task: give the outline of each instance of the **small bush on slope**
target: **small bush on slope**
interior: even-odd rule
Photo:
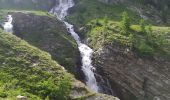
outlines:
[[[129,35],[130,27],[130,19],[127,12],[123,12],[122,17],[122,19],[120,23],[121,31],[121,33],[125,35]]]

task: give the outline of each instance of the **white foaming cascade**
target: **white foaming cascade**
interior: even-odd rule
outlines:
[[[7,18],[7,22],[4,23],[3,27],[6,32],[13,33],[13,27],[12,22],[13,20],[12,15],[8,15]]]
[[[50,12],[56,15],[60,21],[61,20],[65,24],[67,28],[69,33],[71,33],[72,36],[76,41],[78,45],[79,50],[81,54],[82,60],[82,69],[86,77],[86,82],[87,86],[88,86],[93,90],[97,92],[98,92],[99,88],[97,84],[95,76],[93,70],[94,70],[96,69],[92,66],[91,62],[92,63],[91,57],[92,57],[93,50],[85,44],[82,43],[79,36],[78,35],[74,30],[73,25],[69,24],[68,22],[64,21],[64,19],[67,15],[67,13],[68,9],[74,6],[74,4],[73,0],[59,0],[59,4],[54,7]]]

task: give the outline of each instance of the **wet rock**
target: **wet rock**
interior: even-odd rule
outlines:
[[[82,100],[120,100],[116,97],[104,94],[96,93],[92,90],[87,87],[82,83],[78,81],[76,81],[72,84],[75,84],[72,86],[72,90],[70,94],[71,100],[77,100],[81,99]]]

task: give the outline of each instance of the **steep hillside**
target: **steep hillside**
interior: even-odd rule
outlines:
[[[122,12],[127,11],[132,19],[134,24],[139,18],[140,20],[140,16],[136,13],[126,8],[126,7],[122,5],[112,4],[108,4],[110,5],[97,1],[99,0],[89,0],[91,1],[85,0],[75,0],[77,1],[75,6],[70,10],[70,14],[67,18],[68,20],[80,28],[81,27],[82,27],[88,23],[90,21],[98,18],[102,18],[106,17],[112,20],[116,21],[120,21]]]
[[[81,100],[79,99],[86,100],[118,100],[118,99],[114,97],[101,94],[97,94],[88,89],[85,85],[78,81],[74,79],[74,77],[66,72],[58,63],[52,60],[50,55],[47,53],[42,51],[35,47],[31,46],[26,42],[22,40],[11,34],[3,32],[4,31],[0,30],[0,67],[1,65],[0,72],[0,99],[7,100],[12,100],[16,99],[16,96],[21,95],[22,95],[28,98],[28,99],[35,100],[49,99],[51,100],[55,99],[60,100]]]
[[[170,37],[170,4],[169,0],[74,0],[76,5],[69,10],[69,14],[66,18],[66,22],[73,24],[76,31],[82,40],[81,42],[86,44],[91,47],[94,51],[92,64],[95,68],[92,67],[91,70],[95,69],[94,74],[102,93],[111,94],[104,90],[109,87],[109,90],[113,90],[113,95],[117,96],[122,100],[170,100]],[[14,19],[13,23],[14,27],[14,36],[0,31],[0,66],[3,66],[0,70],[0,95],[0,99],[13,100],[19,94],[23,95],[35,100],[45,98],[49,99],[74,100],[117,100],[117,98],[102,94],[95,93],[90,90],[82,83],[74,79],[75,78],[60,67],[64,66],[67,71],[75,75],[75,77],[83,81],[85,77],[81,69],[81,59],[76,42],[75,41],[68,32],[77,34],[69,31],[73,29],[66,25],[68,29],[65,28],[65,24],[57,20],[57,18],[48,12],[55,4],[59,4],[59,0],[0,0],[0,7],[4,8],[0,12],[0,23],[3,23],[7,14],[11,14]],[[64,4],[67,0],[66,0],[59,9],[63,8],[70,5]],[[91,62],[91,60],[84,59],[84,62]],[[61,10],[56,10],[58,14]]]
[[[170,53],[170,27],[163,27],[170,24],[169,23],[170,16],[169,11],[169,4],[168,0],[160,1],[156,2],[156,0],[149,0],[147,3],[147,0],[143,2],[139,0],[94,0],[90,1],[82,0],[77,0],[76,4],[77,5],[70,10],[70,16],[67,17],[68,21],[72,22],[77,28],[77,32],[84,38],[84,42],[88,44],[96,51],[93,58],[94,62],[94,66],[97,68],[97,72],[107,79],[107,77],[111,85],[113,90],[118,97],[122,100],[169,100],[169,85],[169,69],[170,59],[169,61]],[[122,28],[122,22],[125,26],[129,24],[128,31]],[[122,15],[125,10],[128,14],[126,18],[122,18]],[[124,19],[126,19],[130,22],[123,22]],[[100,77],[98,82],[101,82]]]
[[[0,9],[9,9],[28,10],[28,9],[31,10],[49,10],[55,5],[56,1],[57,0],[0,0]]]
[[[68,20],[74,24],[79,28],[83,27],[85,25],[90,21],[98,18],[102,18],[106,17],[111,20],[114,21],[120,21],[122,12],[126,11],[127,12],[128,12],[130,17],[132,21],[132,23],[138,23],[138,20],[142,18],[146,20],[148,21],[146,22],[156,25],[161,25],[165,26],[166,25],[170,25],[170,14],[169,12],[170,8],[168,0],[159,1],[155,0],[90,0],[92,1],[84,0],[74,0],[76,1],[76,5],[70,10],[70,15],[68,16]]]
[[[113,90],[121,100],[152,100],[156,98],[160,98],[162,100],[169,100],[169,87],[170,85],[168,81],[169,75],[169,69],[170,59],[169,61],[170,53],[170,37],[169,39],[170,33],[170,27],[160,27],[152,26],[150,31],[143,33],[140,26],[136,25],[132,25],[128,33],[123,33],[119,22],[115,22],[104,18],[105,19],[97,19],[90,22],[86,27],[89,31],[87,32],[85,37],[87,37],[86,42],[96,51],[94,55],[94,66],[97,68],[97,72],[103,76],[103,77],[108,78],[111,84]],[[146,30],[147,30],[149,26],[146,26]]]
[[[53,16],[47,13],[39,15],[31,13],[24,13],[18,12],[14,12],[12,13],[11,13],[14,19],[13,26],[14,24],[14,34],[19,37],[23,39],[33,45],[41,49],[42,50],[49,52],[52,56],[52,58],[58,62],[59,62],[59,64],[65,67],[68,71],[72,73],[76,76],[78,77],[81,76],[77,73],[79,73],[78,68],[80,65],[79,56],[79,52],[76,44],[72,37],[67,33],[67,31],[61,22],[60,22]]]
[[[170,27],[164,27],[152,26],[146,25],[145,27],[146,33],[143,33],[141,30],[141,26],[137,25],[131,25],[129,30],[126,34],[122,33],[122,30],[120,26],[121,23],[108,20],[109,19],[98,19],[90,22],[86,25],[86,27],[89,31],[86,34],[87,39],[86,41],[93,49],[97,50],[103,47],[103,46],[112,44],[114,42],[128,46],[129,48],[141,56],[149,55],[152,56],[166,57],[170,57],[170,51],[169,53],[170,47],[169,43],[170,41],[170,37],[169,39],[170,33]],[[144,46],[145,44],[145,47],[142,47],[142,45]],[[147,48],[148,46],[148,50]],[[150,51],[149,49],[150,47]]]
[[[1,75],[0,82],[0,97],[2,98],[6,98],[12,100],[18,95],[24,95],[31,99],[36,99],[45,98],[49,95],[49,98],[59,98],[60,96],[57,97],[54,93],[60,93],[62,89],[66,89],[64,90],[67,91],[62,93],[68,94],[70,90],[71,83],[70,79],[71,75],[68,76],[61,66],[57,63],[51,59],[51,57],[48,53],[40,51],[40,50],[36,48],[29,45],[29,44],[22,40],[8,33],[6,33],[1,30],[0,31],[0,67],[1,65],[0,72],[0,77]],[[60,83],[65,83],[61,86],[62,84]],[[60,98],[65,98],[64,96]]]

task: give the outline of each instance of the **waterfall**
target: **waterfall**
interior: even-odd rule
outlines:
[[[4,23],[3,27],[6,32],[13,33],[13,27],[12,22],[13,20],[12,15],[8,15],[7,18],[7,22]]]
[[[68,31],[76,41],[78,45],[78,48],[80,52],[82,60],[82,70],[84,73],[86,78],[86,82],[87,86],[88,86],[93,90],[97,92],[99,91],[99,88],[97,84],[95,76],[93,71],[96,69],[92,66],[92,60],[91,60],[93,52],[93,50],[85,44],[82,43],[80,38],[76,32],[74,30],[74,26],[64,20],[68,13],[67,14],[68,9],[74,6],[74,4],[73,0],[59,0],[59,5],[58,3],[55,7],[54,6],[50,12],[57,16],[57,18],[63,22],[68,30]]]

